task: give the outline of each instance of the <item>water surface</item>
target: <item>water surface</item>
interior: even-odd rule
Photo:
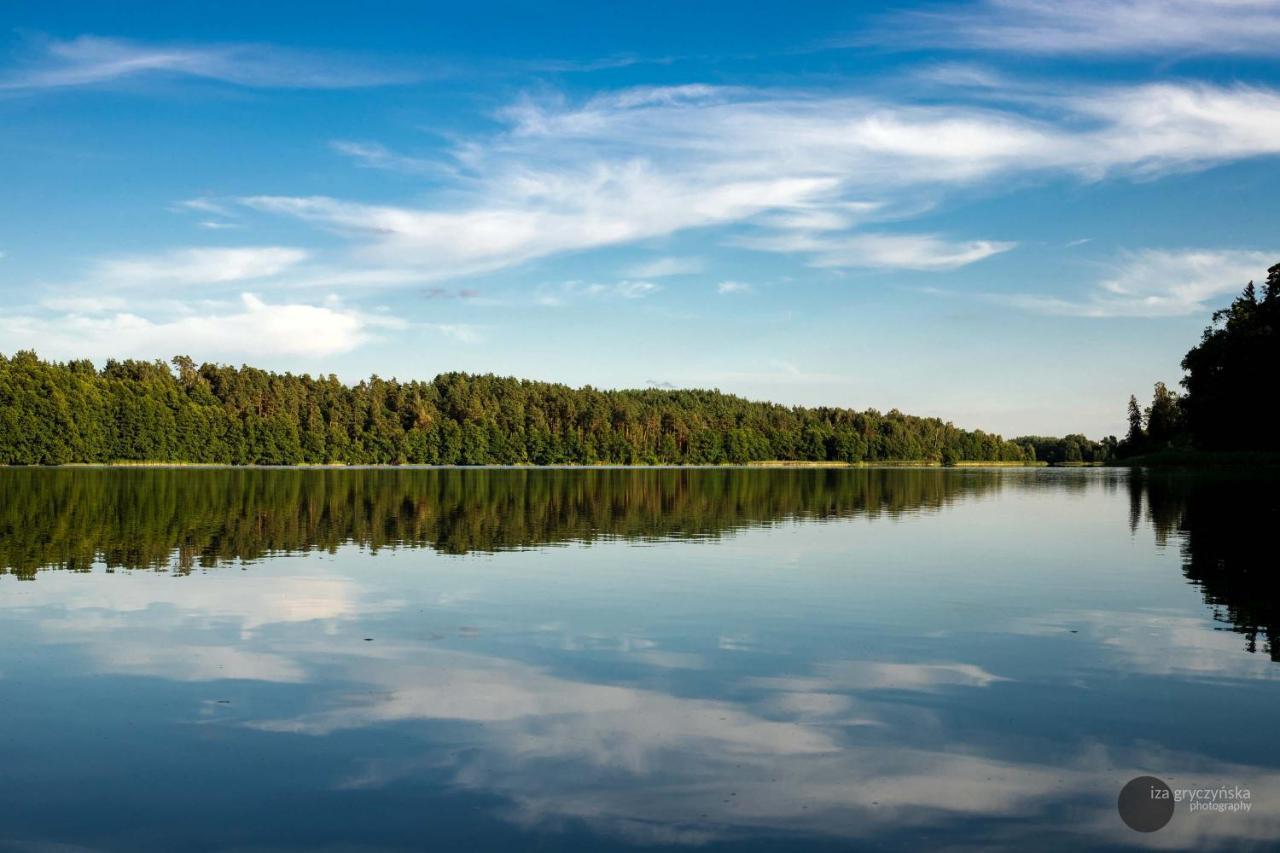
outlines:
[[[1280,678],[1273,543],[1279,518],[1274,477],[1086,470],[9,470],[0,478],[0,849],[137,850],[689,849],[1268,848],[1280,841]],[[1145,836],[1122,825],[1114,803],[1123,783],[1148,772],[1178,787],[1249,786],[1249,814],[1176,814],[1167,828]]]

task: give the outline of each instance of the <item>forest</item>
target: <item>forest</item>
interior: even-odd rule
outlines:
[[[284,465],[311,464],[421,464],[460,465],[725,464],[772,460],[826,462],[934,461],[949,464],[966,461],[1029,462],[1035,445],[959,428],[948,422],[890,411],[798,407],[751,401],[714,390],[603,390],[485,375],[446,372],[429,381],[401,381],[375,376],[349,386],[333,375],[317,377],[206,363],[198,365],[185,355],[164,361],[110,360],[99,370],[90,360],[45,361],[29,350],[0,357],[0,464],[23,465],[129,462]]]
[[[654,464],[706,465],[777,461],[864,463],[905,461],[1099,464],[1169,452],[1280,451],[1280,433],[1263,425],[1275,422],[1280,394],[1280,266],[1272,266],[1260,296],[1251,281],[1229,307],[1215,312],[1201,339],[1183,358],[1182,395],[1159,382],[1147,408],[1130,396],[1125,438],[1021,436],[1008,441],[996,434],[961,429],[940,419],[835,407],[800,407],[753,401],[714,390],[606,390],[451,371],[424,382],[373,377],[350,386],[331,375],[318,377],[207,363],[198,365],[186,355],[164,361],[110,360],[100,369],[89,360],[45,361],[29,350],[0,358],[0,465],[134,462],[281,465],[322,464],[535,465]]]
[[[1179,394],[1162,383],[1156,382],[1151,404],[1144,409],[1131,394],[1128,405],[1128,432],[1116,449],[1119,458],[1183,451],[1200,452],[1253,452],[1274,453],[1280,450],[1280,431],[1266,425],[1276,423],[1280,395],[1280,263],[1270,267],[1261,297],[1251,281],[1228,307],[1215,312],[1199,343],[1189,350],[1182,361],[1184,394]]]

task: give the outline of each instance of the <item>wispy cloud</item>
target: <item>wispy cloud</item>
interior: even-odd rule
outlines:
[[[269,246],[229,248],[185,248],[156,254],[125,256],[101,260],[94,267],[92,277],[98,283],[116,286],[138,286],[220,284],[272,277],[293,268],[309,256],[305,250],[286,247]]]
[[[1035,294],[989,295],[990,300],[1037,312],[1056,315],[1090,317],[1154,317],[1209,313],[1211,300],[1224,299],[1239,292],[1247,281],[1261,278],[1280,253],[1232,250],[1147,250],[1126,254],[1097,285],[1092,292],[1081,298],[1074,299]]]
[[[810,255],[812,266],[839,268],[855,267],[883,269],[904,269],[930,271],[955,269],[1010,250],[1017,245],[1012,242],[990,241],[954,241],[930,234],[857,233],[832,237],[824,234],[785,233],[759,237],[743,237],[735,241],[738,245],[765,251],[803,253]]]
[[[723,281],[717,285],[717,293],[721,295],[737,294],[749,292],[752,288],[749,284],[733,281]]]
[[[536,297],[536,303],[549,307],[559,307],[581,298],[592,298],[609,297],[627,299],[640,299],[661,291],[661,286],[651,282],[625,280],[610,284],[568,281],[553,287],[544,286],[539,288]]]
[[[69,40],[44,40],[37,43],[35,53],[29,60],[0,74],[0,91],[17,92],[100,85],[151,75],[165,75],[207,79],[247,87],[321,89],[362,87],[409,82],[422,76],[406,69],[394,69],[347,57],[306,52],[262,44],[185,45],[173,44],[163,45],[92,36],[83,36]]]
[[[415,174],[444,173],[448,171],[440,161],[400,154],[379,143],[342,140],[335,140],[329,144],[333,150],[352,159],[361,165],[370,168]]]
[[[414,267],[437,277],[492,271],[546,256],[631,243],[693,229],[748,225],[756,247],[800,254],[818,265],[941,270],[975,262],[1012,246],[987,234],[968,239],[866,232],[869,223],[929,207],[920,200],[1017,176],[1066,174],[1088,182],[1111,177],[1143,178],[1280,152],[1280,93],[1267,88],[1197,84],[1075,88],[1069,95],[1031,91],[1016,103],[902,103],[829,91],[693,86],[623,89],[574,103],[561,98],[521,99],[500,113],[506,130],[457,142],[440,169],[447,179],[431,204],[419,206],[376,204],[319,196],[252,196],[238,199],[243,208],[301,219],[349,238],[360,264]],[[402,156],[379,147],[360,149],[365,160],[395,162]]]
[[[651,282],[643,281],[623,281],[614,286],[614,292],[620,296],[627,299],[636,299],[645,297],[657,292],[662,287]]]
[[[226,206],[208,198],[202,197],[180,200],[173,207],[180,211],[193,211],[225,217],[233,216],[233,211]]]
[[[483,342],[484,338],[481,327],[471,324],[443,323],[427,323],[425,327],[434,330],[443,335],[461,343],[472,344]]]
[[[692,257],[663,257],[635,265],[627,269],[625,274],[631,278],[646,279],[695,274],[701,272],[705,266],[702,258]]]
[[[1248,54],[1274,56],[1280,33],[1280,0],[1076,0],[1066,3],[1053,0],[982,0],[956,9],[905,12],[893,16],[877,34],[877,39],[949,49],[975,49],[1037,54],[1150,54],[1171,55]]]

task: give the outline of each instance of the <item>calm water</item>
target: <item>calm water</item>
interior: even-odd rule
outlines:
[[[1275,542],[1279,522],[1276,476],[1141,475],[1102,470],[532,471],[0,470],[0,849],[135,850],[689,849],[1271,847],[1280,842],[1280,689]],[[1143,836],[1120,823],[1115,799],[1125,781],[1149,772],[1177,787],[1248,787],[1250,813],[1190,813],[1184,803],[1165,829]]]

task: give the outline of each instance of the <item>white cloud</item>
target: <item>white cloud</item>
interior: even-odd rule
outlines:
[[[1012,242],[982,241],[948,241],[936,235],[911,234],[856,233],[845,236],[829,236],[794,232],[761,237],[744,237],[735,241],[738,245],[767,251],[802,252],[810,254],[812,265],[820,267],[856,267],[885,269],[938,270],[954,269],[1012,249],[1017,245]]]
[[[440,162],[399,154],[378,143],[341,140],[335,140],[329,144],[336,151],[353,159],[362,165],[371,168],[412,173],[429,173],[442,171]]]
[[[99,261],[94,270],[94,279],[102,283],[128,286],[216,284],[272,277],[292,268],[308,257],[307,251],[294,248],[270,246],[231,248],[192,248],[173,250],[157,254],[128,256]]]
[[[85,303],[77,306],[81,311],[53,316],[15,315],[0,317],[0,352],[29,348],[51,358],[155,357],[159,353],[188,352],[199,357],[223,356],[236,359],[248,356],[322,356],[350,351],[368,341],[377,328],[404,328],[404,322],[391,318],[373,316],[332,304],[268,303],[246,292],[237,305],[224,305],[202,313],[151,319],[124,310],[113,313],[108,305],[103,313],[89,313],[95,306]]]
[[[330,198],[251,197],[242,200],[247,206],[315,222],[364,241],[361,257],[377,262],[412,263],[433,267],[444,276],[492,270],[555,253],[615,245],[692,228],[738,221],[765,210],[787,206],[833,184],[829,179],[786,178],[741,180],[703,188],[687,186],[641,162],[605,164],[574,174],[541,173],[510,177],[505,187],[493,186],[494,192],[506,196],[513,190],[518,197],[480,199],[477,205],[453,211],[358,204]]]
[[[645,279],[694,274],[703,271],[704,264],[701,258],[691,257],[663,257],[630,267],[625,273],[631,278]]]
[[[951,241],[932,235],[891,235],[861,232],[868,220],[907,217],[929,207],[928,195],[1023,175],[1065,174],[1084,180],[1152,176],[1280,152],[1280,94],[1272,89],[1188,84],[1074,88],[1067,94],[1026,91],[1016,103],[911,104],[824,90],[730,88],[701,85],[623,90],[572,103],[562,98],[522,99],[498,115],[508,126],[500,133],[463,140],[440,165],[446,188],[427,206],[372,204],[327,197],[253,196],[238,200],[249,209],[302,219],[350,238],[360,263],[417,268],[421,275],[441,277],[493,270],[560,253],[625,244],[693,229],[751,224],[759,247],[804,254],[819,265],[939,270],[973,263],[1012,246],[994,238]],[[370,160],[394,162],[401,156],[368,142],[348,151]]]
[[[202,197],[182,200],[176,203],[175,207],[182,209],[189,210],[226,217],[232,215],[232,211],[224,205],[210,199]]]
[[[479,343],[485,340],[479,327],[471,324],[454,324],[438,323],[427,325],[441,334],[462,343]]]
[[[35,60],[0,77],[0,91],[32,91],[104,84],[147,75],[173,75],[209,79],[242,86],[280,88],[347,88],[407,82],[418,75],[368,65],[347,59],[256,44],[230,44],[207,46],[177,45],[152,45],[112,38],[84,36],[65,41],[49,40],[42,42]]]
[[[651,282],[624,280],[613,284],[585,283],[578,281],[568,281],[554,287],[543,286],[538,289],[535,300],[538,304],[550,307],[558,307],[580,298],[591,298],[610,297],[628,299],[640,299],[651,295],[661,290],[661,286]]]
[[[129,304],[127,300],[119,297],[113,297],[86,295],[75,295],[62,297],[50,297],[41,301],[42,307],[56,311],[60,311],[76,314],[96,314],[114,311],[123,311],[127,309]]]
[[[717,293],[724,295],[749,292],[751,288],[750,284],[732,281],[723,281],[717,287]]]
[[[656,292],[661,289],[659,285],[645,281],[623,281],[615,286],[614,291],[620,296],[627,299],[636,299],[648,296]]]
[[[1259,280],[1265,276],[1265,270],[1280,257],[1280,252],[1225,250],[1145,250],[1126,254],[1086,298],[1070,299],[1034,294],[990,295],[991,300],[1046,314],[1092,317],[1155,317],[1206,313],[1213,307],[1208,302],[1237,295],[1249,280]]]
[[[970,48],[1038,54],[1157,54],[1161,55],[1252,54],[1273,57],[1280,34],[1280,3],[1275,0],[1072,0],[1069,4],[1052,0],[985,0],[949,11],[910,12],[892,17],[892,30],[878,34],[891,40],[954,49]]]

